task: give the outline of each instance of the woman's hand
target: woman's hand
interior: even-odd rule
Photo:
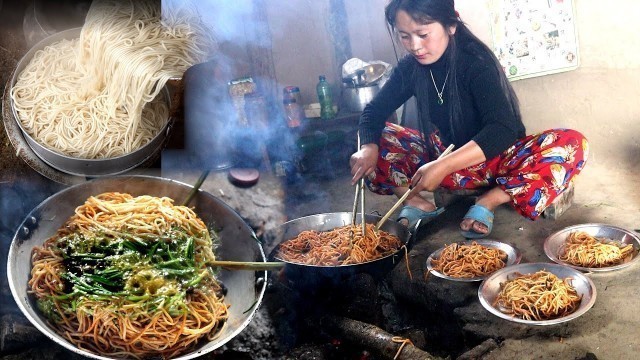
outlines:
[[[374,172],[377,162],[378,156],[378,144],[369,143],[361,146],[359,150],[350,157],[351,174],[353,175],[351,183],[354,185],[363,177],[367,176],[373,172]]]
[[[413,194],[419,193],[421,191],[427,191],[432,192],[437,189],[444,178],[452,172],[447,169],[447,164],[445,159],[441,159],[432,161],[420,167],[411,179],[412,190]],[[408,196],[412,198],[412,195]]]

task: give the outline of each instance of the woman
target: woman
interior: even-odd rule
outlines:
[[[581,133],[567,129],[555,129],[527,136],[522,122],[517,98],[493,52],[474,35],[459,18],[452,0],[393,0],[385,9],[386,20],[409,54],[402,58],[381,91],[364,109],[359,124],[359,133],[362,145],[350,160],[353,184],[365,175],[368,189],[381,194],[394,194],[399,197],[411,190],[397,219],[412,227],[419,219],[430,220],[444,211],[419,195],[420,191],[433,191],[440,187],[448,189],[487,189],[465,215],[460,225],[463,236],[470,238],[484,237],[491,233],[495,207],[508,202],[522,215],[534,221],[569,184],[582,169],[588,154],[588,143]],[[385,122],[389,115],[412,96],[416,96],[419,130],[411,129]],[[457,150],[439,159],[439,155],[451,143]]]

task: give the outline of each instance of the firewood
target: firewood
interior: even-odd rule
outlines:
[[[320,319],[319,325],[321,329],[331,335],[342,339],[355,345],[360,346],[380,357],[384,359],[409,360],[436,360],[441,358],[432,355],[416,347],[407,339],[393,335],[376,326],[355,320],[336,316],[327,316]]]

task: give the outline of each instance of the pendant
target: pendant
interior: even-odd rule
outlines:
[[[442,97],[440,95],[439,98],[437,101],[438,104],[440,105],[444,104],[442,103],[444,102]]]

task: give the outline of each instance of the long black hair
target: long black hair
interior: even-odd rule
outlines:
[[[449,120],[450,130],[454,141],[458,132],[456,130],[462,127],[462,111],[457,83],[456,58],[461,46],[465,46],[465,50],[481,58],[488,58],[492,59],[500,79],[501,87],[511,106],[513,113],[519,121],[521,117],[518,99],[502,68],[501,64],[491,49],[472,33],[460,18],[454,6],[454,0],[393,0],[385,7],[385,15],[388,26],[389,33],[392,37],[395,30],[396,16],[399,10],[403,10],[419,24],[440,23],[446,30],[453,26],[457,27],[454,35],[450,37],[448,48],[443,55],[449,67],[449,75],[453,81],[447,88],[447,93],[450,115]],[[427,97],[428,87],[422,85],[429,82],[425,71],[417,71],[414,75],[418,79],[415,91],[418,109],[418,116],[422,119],[430,119]]]

